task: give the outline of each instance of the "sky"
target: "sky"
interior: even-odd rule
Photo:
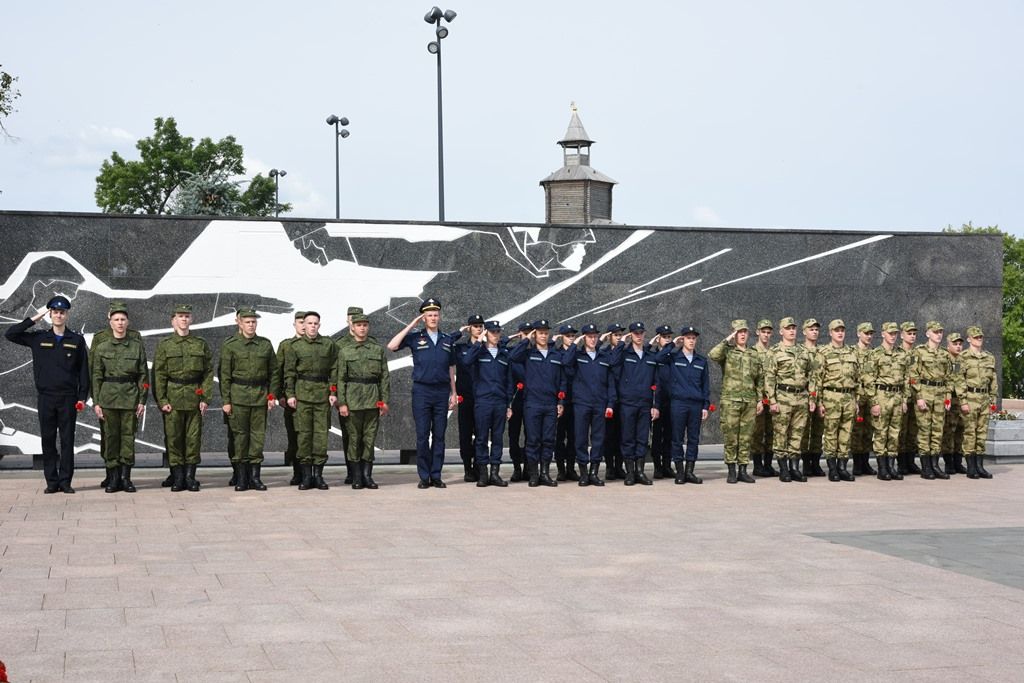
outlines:
[[[574,101],[593,144],[592,166],[615,179],[613,220],[632,225],[767,227],[882,230],[936,230],[970,221],[1024,236],[1024,40],[1024,4],[1016,0],[838,1],[609,2],[604,0],[492,2],[458,0],[449,36],[442,42],[444,113],[446,218],[453,222],[544,222],[542,179],[561,166],[561,140]],[[437,220],[436,60],[426,49],[434,30],[422,19],[430,4],[400,0],[368,2],[179,1],[173,4],[112,0],[8,3],[0,27],[0,65],[16,77],[22,94],[5,125],[14,139],[0,141],[0,210],[95,211],[95,176],[112,151],[136,159],[135,141],[152,133],[154,117],[175,117],[181,133],[197,138],[233,135],[244,146],[248,173],[287,170],[279,190],[296,217],[333,218],[335,194],[334,137],[327,115],[348,116],[351,136],[341,142],[341,214],[344,219]]]

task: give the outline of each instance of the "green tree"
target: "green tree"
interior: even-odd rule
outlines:
[[[232,135],[215,142],[203,137],[197,144],[193,138],[181,135],[173,118],[155,118],[154,134],[135,143],[141,158],[136,161],[126,160],[115,151],[101,166],[95,193],[97,205],[106,213],[117,213],[268,216],[275,213],[273,182],[268,193],[266,189],[269,179],[259,174],[242,189],[246,181],[234,179],[245,174],[242,147]],[[279,211],[286,212],[292,208],[289,204],[282,204]]]
[[[12,113],[16,111],[14,104],[15,100],[20,96],[20,91],[14,86],[18,78],[0,69],[0,134],[9,138],[9,134],[4,125],[4,119]]]
[[[1021,397],[1024,393],[1024,241],[1002,231],[996,226],[974,226],[969,222],[958,228],[948,225],[943,232],[956,232],[974,234],[998,234],[1002,236],[1003,244],[1002,336],[1003,346],[1003,397]]]

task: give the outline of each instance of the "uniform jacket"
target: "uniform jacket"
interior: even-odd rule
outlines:
[[[277,349],[276,356],[274,380],[271,386],[271,392],[275,395],[278,400],[283,401],[288,397],[284,389],[284,364],[286,347],[301,337],[297,335],[294,337],[281,341]]]
[[[818,391],[814,381],[814,360],[811,351],[801,344],[785,345],[780,342],[772,346],[767,353],[760,356],[764,362],[764,388],[763,393],[770,403],[778,403],[780,391],[797,396],[806,401],[811,393]],[[798,387],[803,391],[795,392],[778,389],[779,384],[791,387]]]
[[[997,395],[996,360],[992,353],[985,351],[976,354],[971,348],[961,352],[959,358],[962,371],[954,380],[957,386],[957,394],[961,397],[961,401],[967,402],[973,410],[978,408],[979,397],[983,397],[990,405],[996,405]]]
[[[562,362],[562,353],[549,346],[546,359],[539,350],[530,344],[524,342],[516,345],[510,352],[510,360],[519,365],[525,382],[524,395],[524,404],[534,406],[554,406],[564,403],[567,381]]]
[[[721,397],[722,401],[744,401],[760,399],[762,391],[763,369],[758,352],[749,347],[742,349],[733,343],[723,340],[709,352],[708,358],[721,366],[723,371]]]
[[[277,362],[272,344],[267,338],[257,335],[248,340],[239,332],[227,339],[221,346],[219,367],[220,391],[223,403],[245,406],[257,406],[264,405],[272,393],[271,388],[276,382]]]
[[[159,342],[156,349],[153,371],[153,387],[155,397],[159,406],[170,404],[176,410],[197,410],[200,402],[210,403],[213,387],[213,369],[212,352],[207,342],[201,338],[191,334],[182,336],[175,333]]]
[[[612,367],[615,353],[602,349],[597,351],[595,358],[591,359],[588,353],[575,343],[563,354],[563,366],[572,389],[571,402],[576,405],[599,408],[603,410],[614,407],[617,401],[616,377]]]
[[[656,405],[661,389],[657,384],[658,362],[648,343],[644,344],[641,357],[634,350],[630,341],[625,339],[615,346],[613,353],[617,353],[612,364],[616,367],[618,398],[619,403],[636,407],[650,407]],[[658,387],[652,390],[651,386]]]
[[[59,343],[52,330],[27,331],[36,323],[30,318],[26,319],[9,327],[5,332],[5,337],[12,342],[32,349],[33,371],[36,388],[39,393],[57,396],[71,396],[80,401],[88,399],[90,383],[87,352],[84,337],[66,328],[65,333]]]
[[[429,335],[425,329],[416,329],[409,332],[402,341],[399,348],[408,348],[412,351],[413,363],[413,369],[412,378],[414,383],[418,383],[434,385],[450,385],[450,367],[455,365],[455,354],[454,344],[462,335],[461,331],[450,334],[438,331],[436,344],[432,342]]]
[[[881,345],[871,350],[861,369],[861,376],[862,394],[873,404],[879,403],[878,398],[886,393],[896,393],[893,391],[887,392],[877,385],[883,385],[894,387],[899,387],[899,394],[905,403],[910,397],[908,378],[908,364],[909,354],[896,348],[890,351]]]
[[[471,380],[475,393],[475,400],[482,404],[487,403],[509,404],[515,391],[514,387],[516,380],[512,368],[509,351],[499,342],[496,356],[492,357],[484,342],[466,345],[465,352],[457,356],[462,375],[471,375]]]
[[[331,395],[337,395],[337,387],[332,384],[337,356],[337,350],[334,341],[319,334],[315,339],[311,340],[307,337],[299,337],[285,348],[285,355],[283,375],[284,379],[285,393],[289,398],[294,397],[301,402],[326,403]]]
[[[819,355],[820,362],[812,380],[812,386],[816,386],[819,398],[823,396],[828,389],[851,389],[854,391],[848,396],[852,400],[857,400],[860,388],[860,366],[859,355],[855,347],[847,346],[837,347],[830,343],[821,348]],[[829,391],[829,396],[834,397],[839,395]]]
[[[133,336],[128,335],[123,339],[117,339],[111,334],[93,347],[90,359],[93,402],[105,409],[133,410],[139,405],[145,404],[149,393],[148,369],[145,351],[140,335]]]
[[[940,346],[933,350],[926,344],[922,344],[914,349],[910,355],[909,368],[909,381],[911,393],[911,401],[938,393],[945,399],[951,399],[951,365],[950,354]]]
[[[346,342],[336,342],[337,354],[334,380],[338,393],[338,405],[346,405],[351,410],[367,410],[377,408],[377,402],[389,403],[390,399],[390,376],[384,347],[375,340],[369,338],[361,343],[351,336]]]
[[[659,394],[668,395],[675,401],[692,401],[701,403],[704,410],[710,407],[710,380],[707,358],[694,351],[692,361],[687,359],[681,348],[669,341],[656,356],[665,371],[664,386],[658,388]]]

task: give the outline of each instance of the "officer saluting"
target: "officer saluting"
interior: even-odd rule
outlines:
[[[71,485],[74,469],[74,437],[77,411],[83,410],[90,386],[85,338],[66,328],[70,302],[65,296],[55,296],[48,302],[47,309],[10,327],[4,334],[8,340],[31,349],[33,360],[33,373],[38,395],[37,406],[41,432],[44,474],[47,484],[44,493],[51,494],[59,490],[69,494],[75,492]],[[52,327],[49,331],[27,331],[37,322],[49,312]],[[58,432],[60,436],[60,450],[58,454],[56,443]]]
[[[440,476],[444,462],[445,434],[449,410],[455,410],[457,403],[455,383],[455,356],[453,345],[461,336],[461,331],[450,335],[439,331],[441,301],[432,297],[421,301],[420,314],[390,340],[387,347],[392,353],[408,347],[412,351],[413,371],[412,405],[417,435],[417,469],[420,481],[417,488],[447,488]],[[422,320],[424,329],[413,331],[414,326]]]

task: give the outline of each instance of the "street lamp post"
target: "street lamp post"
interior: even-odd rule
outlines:
[[[335,130],[336,176],[336,219],[340,219],[340,172],[339,139],[346,138],[350,135],[349,131],[342,126],[349,126],[349,119],[346,117],[339,117],[333,114],[326,119],[327,125],[333,125]]]
[[[280,170],[274,168],[269,171],[269,177],[274,178],[275,184],[275,217],[278,217],[280,212],[279,191],[279,185],[280,179],[287,175],[287,171],[282,169]]]
[[[436,40],[427,44],[428,52],[437,56],[437,97],[438,155],[438,184],[439,222],[445,221],[444,200],[444,173],[443,150],[443,122],[442,89],[441,42],[449,33],[448,28],[441,25],[442,19],[448,24],[457,16],[455,11],[449,9],[443,11],[435,5],[424,17],[425,22],[435,25]]]

